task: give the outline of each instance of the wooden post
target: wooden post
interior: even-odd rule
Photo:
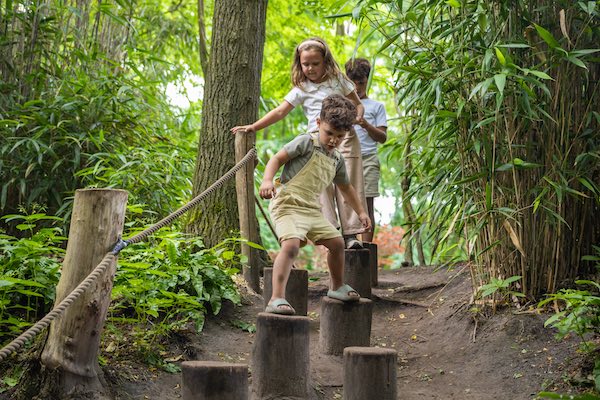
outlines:
[[[116,258],[103,275],[66,310],[63,316],[53,322],[50,327],[48,338],[41,357],[42,364],[47,367],[45,371],[52,374],[53,378],[45,381],[47,385],[58,386],[53,388],[44,388],[55,392],[55,397],[84,398],[93,393],[107,399],[113,398],[104,387],[98,361],[98,350],[100,338],[110,301],[116,265]],[[124,190],[101,189],[76,190],[65,258],[59,283],[57,287],[55,305],[61,302],[100,262],[113,247],[122,233],[128,194]]]
[[[309,338],[309,317],[288,316],[266,313],[259,313],[256,324],[256,335],[252,352],[252,382],[251,399],[256,400],[266,400],[285,399],[294,400],[307,399],[309,392],[310,363]]]
[[[396,369],[397,357],[397,350],[369,347],[347,347],[343,350],[344,370],[344,383],[343,387],[344,391],[343,400],[350,400],[375,399],[380,400],[394,400],[398,399],[397,392],[397,373]]]
[[[183,400],[248,400],[248,366],[244,364],[239,364],[223,362],[207,361],[186,361],[181,363],[182,371],[182,394]]]
[[[259,243],[257,221],[255,212],[254,175],[255,163],[246,163],[236,174],[236,188],[239,218],[240,232],[242,238],[255,243]],[[259,272],[260,258],[258,250],[243,243],[242,248],[242,254],[247,257],[247,265],[244,266],[244,277],[248,284],[256,293],[260,293],[260,276]],[[255,140],[255,133],[242,133],[235,136],[235,146],[236,162],[238,162],[253,148]]]

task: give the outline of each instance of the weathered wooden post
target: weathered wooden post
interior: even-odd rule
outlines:
[[[182,390],[183,400],[248,400],[248,366],[244,364],[210,361],[186,361],[182,363]]]
[[[346,347],[343,352],[344,366],[344,400],[361,400],[366,399],[389,400],[397,400],[397,373],[396,369],[397,355],[396,350],[370,347]]]
[[[345,282],[353,288],[364,298],[371,298],[372,293],[371,288],[371,278],[370,251],[364,247],[363,249],[346,249],[345,252],[344,278]]]
[[[238,211],[240,227],[240,233],[243,238],[254,243],[260,243],[256,214],[254,188],[254,163],[248,163],[236,173],[236,190],[238,202]],[[259,250],[242,243],[242,254],[247,257],[247,264],[243,268],[243,275],[248,284],[256,293],[260,293],[260,273],[259,275],[260,257]],[[255,134],[244,133],[235,136],[235,144],[236,162],[240,161],[254,145],[255,139]]]
[[[295,310],[295,315],[302,316],[306,316],[308,308],[308,271],[300,269],[292,268],[289,277],[285,290],[285,298]],[[266,308],[272,295],[272,278],[273,268],[264,268],[264,288],[263,292],[264,306]]]
[[[256,336],[252,353],[252,381],[251,400],[258,400],[295,399],[293,400],[307,399],[309,395],[310,358],[309,343],[309,318],[300,316],[286,316],[259,312],[256,325]]]
[[[111,399],[112,395],[105,389],[98,362],[98,352],[100,337],[110,302],[114,275],[116,271],[116,257],[102,276],[67,309],[63,315],[51,324],[47,341],[41,356],[42,363],[46,368],[41,372],[48,375],[48,379],[43,379],[47,387],[40,389],[40,395],[44,396],[42,392],[53,393],[50,397],[40,397],[58,399],[67,398],[82,398]],[[124,190],[102,189],[76,190],[65,258],[59,283],[56,288],[56,305],[72,292],[102,260],[113,247],[122,233],[128,194]]]

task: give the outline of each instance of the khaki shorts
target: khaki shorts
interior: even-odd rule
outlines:
[[[376,153],[374,154],[362,154],[363,164],[364,177],[365,197],[377,197],[380,195],[379,191],[380,169],[380,165],[378,157]]]
[[[306,244],[307,239],[315,243],[323,240],[341,237],[341,233],[328,222],[319,210],[313,209],[300,209],[287,206],[283,209],[271,210],[276,232],[280,242],[294,238],[302,240],[302,245]]]

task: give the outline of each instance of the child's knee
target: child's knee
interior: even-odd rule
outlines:
[[[337,252],[343,252],[345,248],[345,246],[344,241],[342,237],[339,237],[328,240],[326,246],[330,252],[334,253]]]
[[[280,251],[280,255],[289,259],[294,259],[298,256],[299,252],[299,244],[294,243],[289,241],[285,241],[282,243],[282,247]]]

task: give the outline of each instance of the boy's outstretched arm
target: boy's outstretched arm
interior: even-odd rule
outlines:
[[[349,94],[346,97],[353,102],[356,107],[357,112],[356,123],[360,124],[363,120],[364,116],[364,107],[359,97],[356,92],[357,91],[354,91]]]
[[[259,193],[262,198],[269,199],[275,196],[276,190],[273,182],[275,174],[276,174],[280,167],[289,161],[289,155],[285,149],[281,149],[269,160],[265,168],[263,180],[259,189]]]
[[[257,121],[252,124],[248,125],[238,126],[233,127],[230,131],[234,134],[239,133],[249,133],[256,132],[269,126],[281,120],[288,115],[291,110],[293,110],[294,106],[288,102],[284,100],[281,104],[274,109],[270,111],[264,116]]]
[[[363,207],[354,188],[351,184],[336,184],[337,187],[341,192],[344,198],[358,215],[361,222],[366,231],[371,230],[371,221]]]

